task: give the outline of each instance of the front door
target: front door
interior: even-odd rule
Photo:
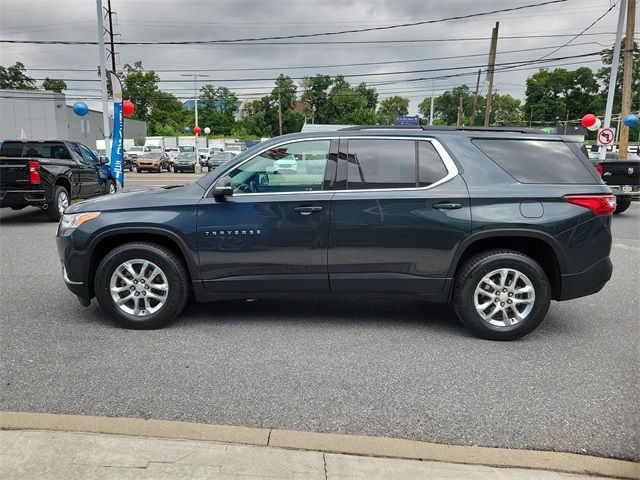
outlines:
[[[336,192],[333,197],[329,249],[328,253],[331,291],[342,293],[389,293],[434,294],[444,287],[453,252],[461,240],[471,232],[470,207],[466,185],[446,152],[436,141],[408,139],[363,138],[340,141]]]
[[[198,205],[197,229],[201,271],[205,288],[213,293],[321,293],[329,291],[327,264],[327,246],[332,192],[328,190],[329,182],[325,180],[331,140],[315,140],[285,143],[268,149],[224,173],[232,178],[233,195],[222,198],[205,197]]]
[[[78,159],[78,171],[80,187],[80,196],[86,198],[94,196],[102,193],[102,187],[100,183],[98,169],[100,166],[99,160],[88,148],[81,144],[71,143],[70,145],[79,158]]]

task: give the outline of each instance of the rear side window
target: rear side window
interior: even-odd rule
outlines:
[[[595,183],[595,179],[580,160],[564,142],[547,140],[511,140],[489,139],[473,139],[472,143],[520,183],[559,184],[590,184]]]
[[[403,140],[361,139],[349,140],[348,146],[347,189],[384,189],[425,187],[445,177],[448,173],[440,157],[431,143],[426,141]]]

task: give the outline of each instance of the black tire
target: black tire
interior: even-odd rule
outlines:
[[[620,214],[627,210],[630,207],[631,203],[631,199],[625,200],[618,199],[617,202],[616,211],[615,209],[614,214]]]
[[[458,271],[454,282],[453,305],[456,315],[463,324],[476,335],[482,338],[493,340],[512,340],[525,336],[539,326],[547,314],[551,297],[551,290],[549,281],[544,271],[538,263],[528,256],[512,250],[490,250],[474,256],[468,260]],[[484,320],[476,310],[474,300],[476,289],[485,276],[495,270],[504,268],[515,270],[525,275],[532,285],[535,292],[535,297],[532,309],[524,319],[514,324],[507,326],[494,325]],[[499,299],[497,303],[504,306]]]
[[[157,244],[145,242],[132,242],[117,247],[106,255],[97,268],[94,280],[96,298],[101,307],[108,313],[119,326],[132,329],[155,329],[163,327],[172,322],[182,311],[189,296],[191,283],[187,269],[182,261],[174,252]],[[135,259],[139,259],[151,262],[161,269],[166,278],[168,289],[165,303],[157,312],[144,316],[137,316],[127,313],[117,306],[111,295],[111,278],[117,268],[125,262]]]
[[[108,180],[105,184],[104,190],[104,194],[107,195],[113,194],[117,192],[117,186],[114,180]]]
[[[47,216],[50,221],[59,221],[62,215],[61,208],[61,203],[64,203],[64,199],[66,199],[67,206],[69,203],[69,192],[63,187],[58,185],[54,187],[54,191],[51,203],[49,203],[45,211]]]

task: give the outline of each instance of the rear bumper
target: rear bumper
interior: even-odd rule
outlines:
[[[32,205],[33,206],[42,206],[48,202],[45,190],[2,190],[0,193],[0,207],[19,207]]]
[[[619,185],[608,185],[611,189],[613,194],[620,198],[637,200],[640,199],[640,186],[636,185],[626,186],[627,188],[625,190],[625,186]],[[628,187],[632,187],[630,192]]]
[[[562,275],[561,278],[561,290],[558,300],[568,300],[593,294],[599,292],[609,280],[612,275],[613,267],[610,256],[594,264],[587,269],[579,273]]]

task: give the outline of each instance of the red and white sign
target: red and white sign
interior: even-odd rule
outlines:
[[[598,130],[597,139],[597,145],[604,146],[608,146],[613,144],[615,140],[615,128],[602,128]]]

